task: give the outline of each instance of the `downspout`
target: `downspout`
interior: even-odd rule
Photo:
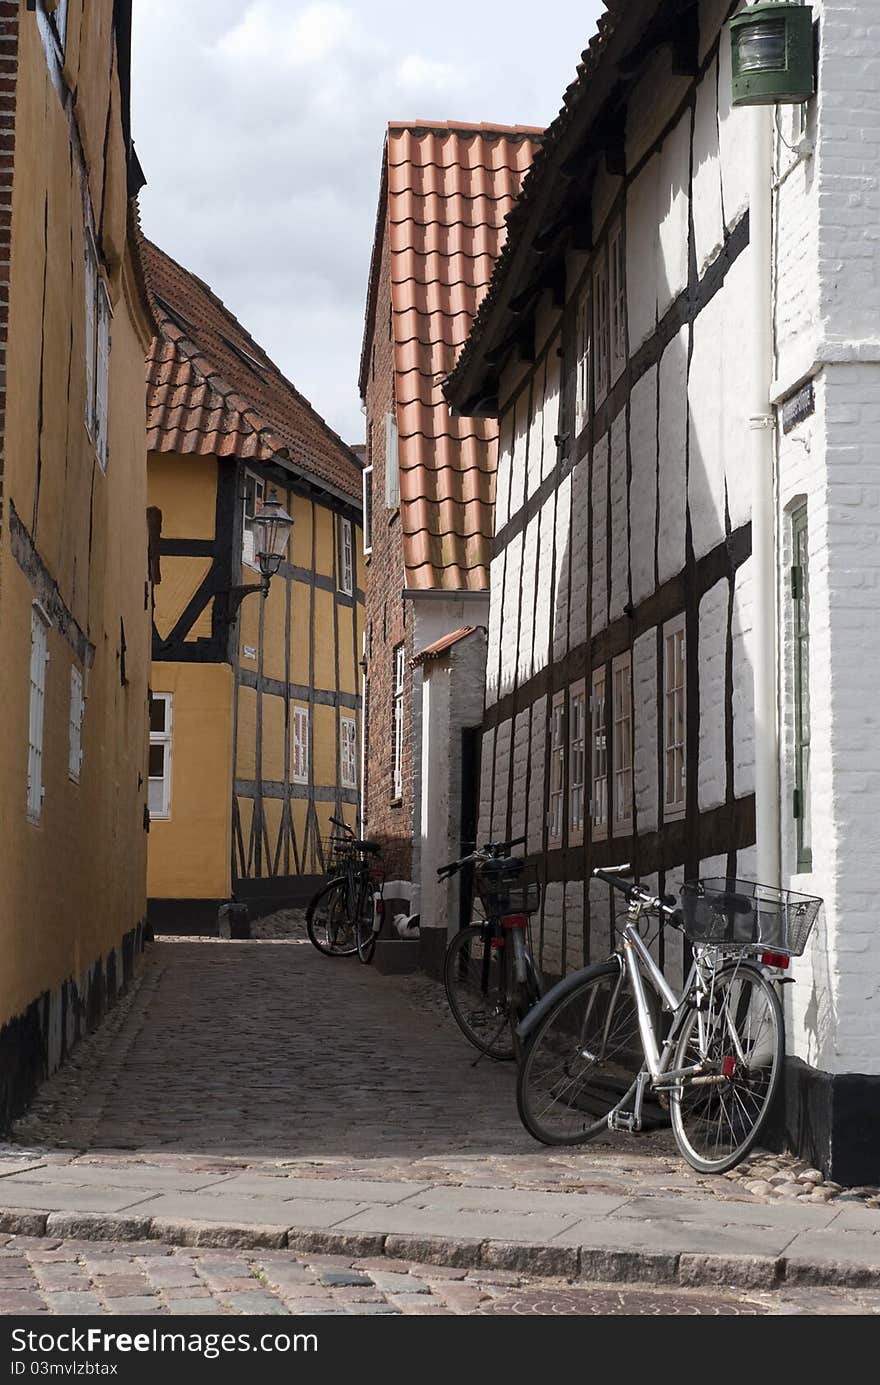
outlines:
[[[750,455],[752,470],[752,544],[754,605],[754,687],[757,880],[777,888],[781,882],[779,756],[777,685],[777,577],[775,509],[775,417],[770,401],[773,343],[772,277],[772,106],[756,105],[749,110],[749,230],[752,265],[752,308],[753,346],[748,398]]]

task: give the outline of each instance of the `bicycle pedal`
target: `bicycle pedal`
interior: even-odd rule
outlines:
[[[633,1113],[626,1113],[612,1110],[608,1117],[608,1128],[612,1131],[622,1131],[628,1133],[639,1133],[641,1129],[641,1120]]]

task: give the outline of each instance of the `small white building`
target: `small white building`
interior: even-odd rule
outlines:
[[[880,131],[880,7],[875,0],[815,0],[816,95],[797,105],[733,108],[729,16],[727,1],[610,3],[509,220],[507,245],[446,393],[457,412],[501,418],[482,767],[480,839],[527,835],[529,855],[542,863],[547,887],[539,932],[544,971],[556,976],[608,954],[611,938],[609,891],[589,883],[594,866],[631,861],[643,879],[672,892],[684,878],[731,874],[822,896],[826,906],[786,994],[789,1059],[780,1137],[842,1183],[880,1180],[880,939],[876,923],[880,805]],[[664,963],[680,975],[686,958],[680,934],[659,943]]]

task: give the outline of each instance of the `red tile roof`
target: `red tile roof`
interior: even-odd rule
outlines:
[[[399,444],[401,516],[406,587],[413,589],[482,590],[488,588],[497,454],[497,424],[492,420],[452,418],[441,389],[469,332],[506,234],[505,218],[514,203],[541,138],[538,128],[421,122],[390,124],[387,136],[361,368],[361,391],[364,395],[383,237],[389,235],[395,382]]]
[[[482,626],[467,626],[456,630],[442,637],[417,653],[410,662],[413,668],[418,667],[431,660],[439,658],[459,642],[474,633],[478,629],[486,629]]]
[[[154,312],[160,327],[147,362],[147,450],[286,462],[306,477],[325,484],[361,506],[361,462],[290,383],[208,286],[145,238],[140,247]]]

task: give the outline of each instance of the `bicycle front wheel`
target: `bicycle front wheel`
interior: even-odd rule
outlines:
[[[375,951],[377,936],[374,925],[374,912],[372,891],[364,881],[355,887],[354,909],[356,914],[355,925],[358,957],[365,966],[371,962]]]
[[[504,945],[494,947],[490,929],[479,925],[471,925],[461,930],[448,945],[444,966],[444,983],[450,1009],[460,1029],[469,1042],[482,1053],[499,1061],[513,1060],[516,1055],[510,1021]]]
[[[671,1091],[671,1123],[676,1142],[684,1158],[699,1172],[721,1173],[737,1165],[754,1145],[769,1116],[780,1083],[784,1054],[784,1025],[780,1001],[773,986],[754,965],[735,962],[720,969],[714,979],[709,1004],[701,1012],[694,1009],[686,1019],[677,1044],[672,1066],[677,1069],[703,1062],[707,1071],[697,1079],[684,1079]],[[699,1013],[704,1016],[704,1053],[700,1044]]]
[[[563,995],[539,1025],[527,1047],[518,1075],[517,1098],[519,1115],[527,1130],[540,1142],[550,1145],[585,1143],[606,1128],[609,1114],[621,1104],[633,1087],[644,1062],[636,1006],[619,964],[610,961],[590,968],[579,987]]]
[[[347,881],[341,877],[324,886],[312,899],[307,907],[306,922],[308,937],[317,950],[326,955],[335,956],[353,955],[357,949],[355,932],[349,920],[346,899]]]

